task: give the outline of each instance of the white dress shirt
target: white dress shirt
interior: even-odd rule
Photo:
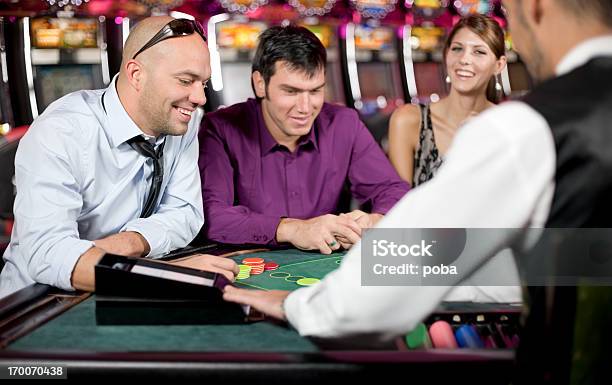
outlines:
[[[406,195],[385,217],[377,226],[385,228],[432,228],[436,227],[507,228],[497,239],[490,239],[479,244],[479,253],[471,262],[470,271],[475,270],[504,247],[510,246],[521,251],[528,247],[527,237],[520,237],[528,227],[544,227],[553,198],[556,155],[554,142],[550,128],[542,116],[523,102],[508,102],[484,112],[466,124],[457,135],[445,161],[436,177]],[[349,252],[338,269],[330,274],[317,285],[297,290],[288,296],[284,305],[288,320],[303,335],[325,337],[374,332],[389,337],[405,333],[413,328],[433,311],[450,289],[444,286],[361,286],[361,245],[357,244]],[[565,74],[596,56],[612,56],[612,35],[584,41],[568,53],[557,68],[557,75]],[[517,238],[522,241],[512,243]]]
[[[154,162],[136,151],[125,141],[143,133],[123,108],[115,88],[116,76],[106,90],[88,90],[72,93],[54,102],[34,122],[20,142],[15,161],[17,195],[14,208],[15,222],[9,247],[4,255],[6,264],[0,276],[0,298],[34,282],[44,283],[71,291],[71,275],[78,258],[92,246],[92,241],[123,231],[134,231],[140,233],[150,245],[150,256],[155,256],[186,245],[196,236],[204,221],[199,173],[197,165],[198,156],[197,125],[192,123],[184,136],[166,136],[163,156],[164,170],[162,189],[154,212],[149,218],[139,218],[150,189]],[[165,139],[161,137],[155,142],[158,146]]]

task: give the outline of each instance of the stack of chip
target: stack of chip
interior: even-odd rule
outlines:
[[[251,267],[251,266],[243,264],[239,265],[239,273],[236,278],[237,279],[246,279],[250,277]]]
[[[252,275],[256,275],[260,274],[264,272],[264,266],[265,266],[263,258],[254,257],[252,258],[245,258],[242,262],[243,264],[248,266],[251,268],[250,273]]]

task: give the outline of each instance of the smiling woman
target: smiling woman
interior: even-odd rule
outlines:
[[[444,53],[450,91],[447,97],[432,105],[406,105],[396,110],[391,117],[389,131],[389,158],[401,177],[415,187],[433,178],[443,161],[444,156],[460,126],[468,119],[494,105],[487,98],[487,90],[489,83],[502,71],[506,64],[504,53],[504,33],[495,20],[483,15],[471,15],[461,19],[453,28],[445,44]]]

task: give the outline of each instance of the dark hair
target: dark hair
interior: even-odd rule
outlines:
[[[584,18],[588,18],[592,17],[599,20],[603,24],[609,27],[612,27],[612,1],[608,0],[558,0],[558,6],[564,7],[572,13]]]
[[[480,37],[489,47],[497,58],[498,59],[505,54],[505,47],[504,32],[498,23],[490,17],[479,14],[473,14],[461,18],[453,27],[445,43],[444,50],[444,55],[445,57],[454,37],[459,30],[466,28]]]
[[[252,72],[257,71],[261,73],[266,85],[269,83],[270,78],[274,75],[276,62],[282,61],[286,62],[291,70],[297,70],[305,72],[310,77],[314,76],[320,69],[324,70],[327,56],[325,48],[319,39],[310,31],[306,28],[297,26],[290,25],[288,26],[277,26],[269,28],[260,35],[252,66]]]

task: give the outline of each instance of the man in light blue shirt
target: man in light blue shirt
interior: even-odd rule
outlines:
[[[37,281],[67,290],[95,290],[94,266],[105,253],[133,256],[155,256],[186,245],[196,236],[204,221],[198,163],[197,126],[189,124],[193,112],[205,103],[204,87],[210,76],[209,55],[204,36],[199,25],[188,20],[165,17],[153,17],[142,21],[132,32],[126,43],[120,72],[107,89],[74,92],[54,102],[37,118],[21,141],[15,160],[17,193],[14,210],[15,222],[10,245],[4,255],[6,265],[0,276],[0,298]],[[201,254],[186,261],[181,265],[221,273],[233,280],[238,267],[230,260]],[[140,142],[140,147],[133,145],[133,141]]]

